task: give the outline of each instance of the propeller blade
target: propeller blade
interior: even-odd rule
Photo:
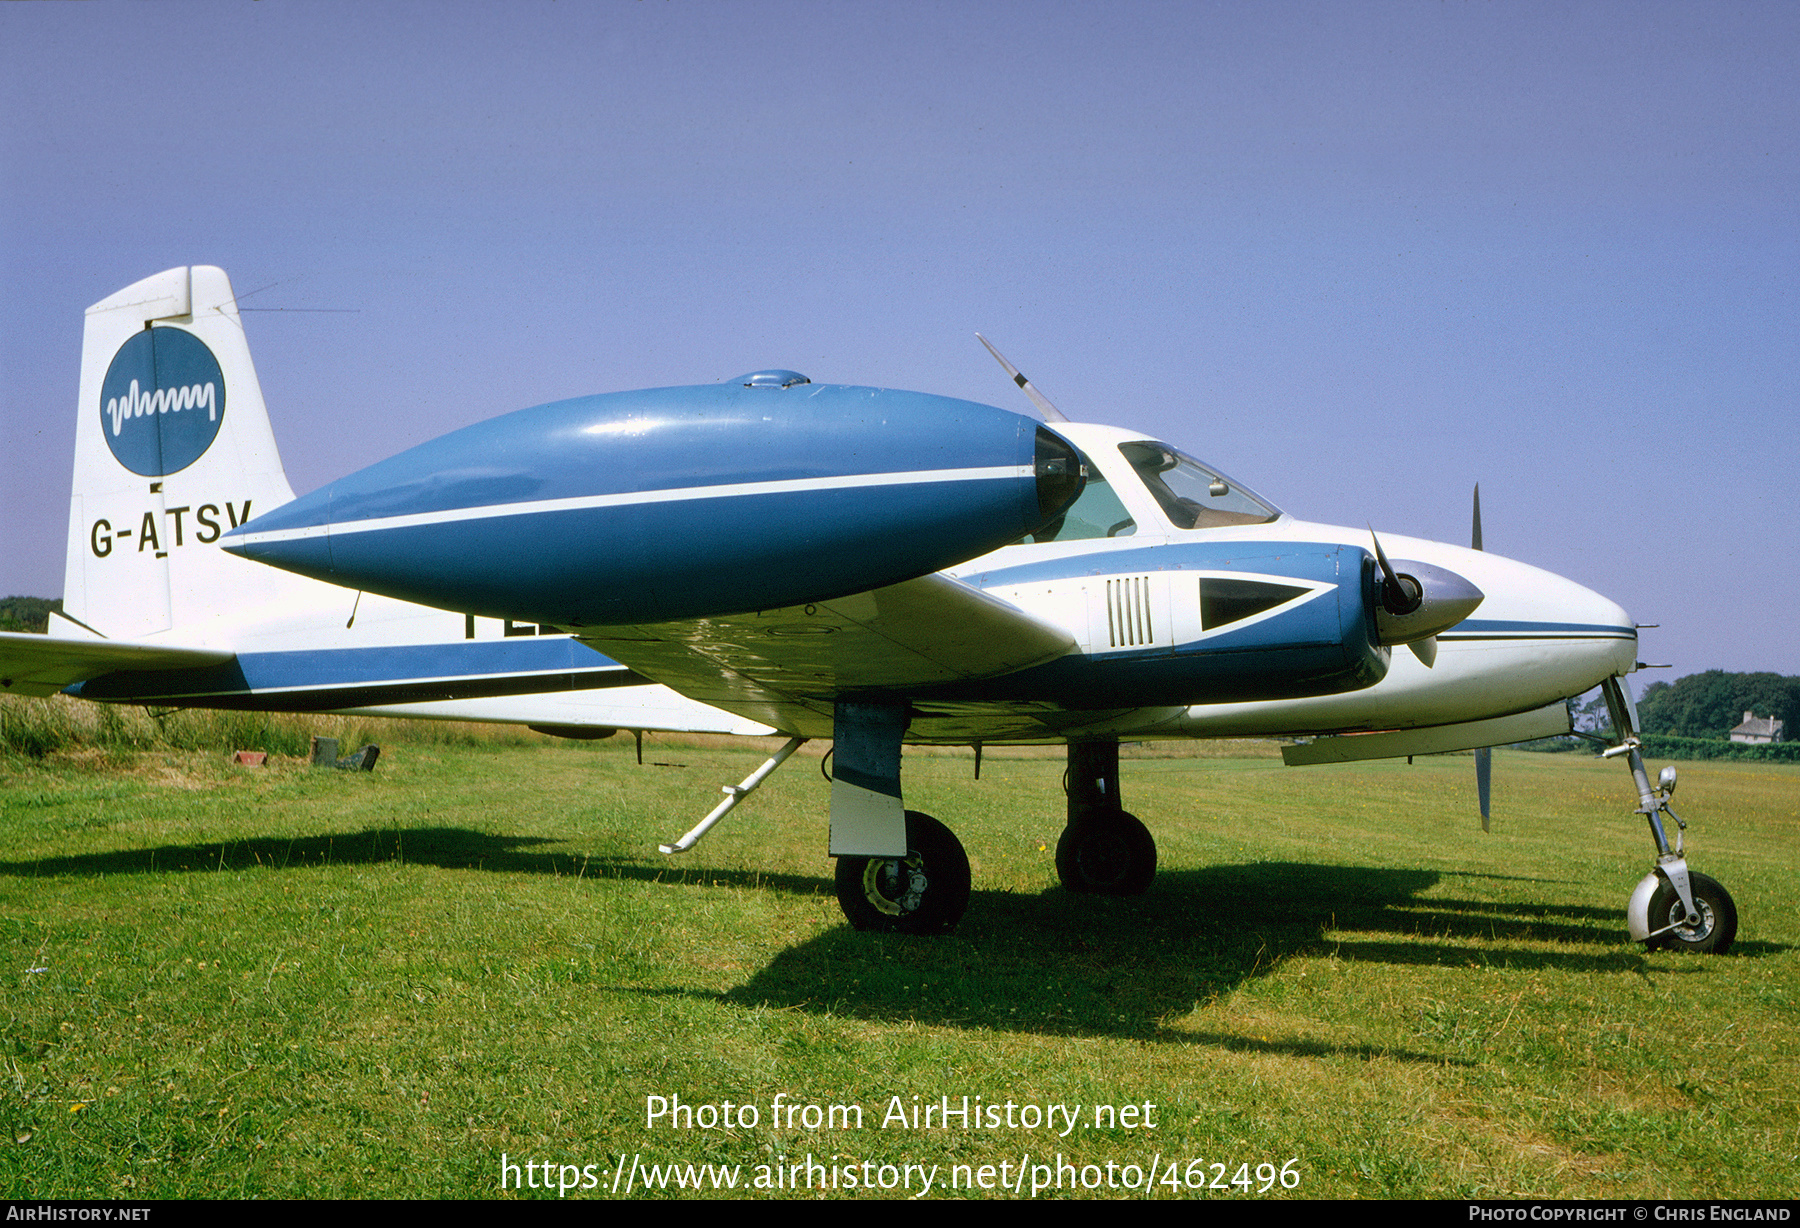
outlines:
[[[1433,668],[1437,657],[1437,640],[1435,635],[1424,639],[1410,642],[1406,645],[1426,668]]]
[[[1027,378],[1002,355],[988,340],[978,332],[975,335],[1044,416],[1047,422],[1068,422],[1068,418],[1055,408],[1053,404],[1036,389]]]
[[[1486,747],[1475,750],[1476,775],[1478,796],[1483,832],[1490,832],[1490,825],[1491,766],[1492,760],[1491,749]]]
[[[1492,756],[1490,748],[1478,748],[1475,753],[1477,788],[1482,827],[1483,832],[1490,832],[1490,812]],[[1471,549],[1478,551],[1483,550],[1483,540],[1479,488],[1477,482],[1474,487],[1471,538]]]
[[[1490,832],[1491,766],[1491,748],[1481,748],[1476,751],[1477,790],[1483,831]],[[1478,551],[1483,550],[1483,537],[1478,483],[1474,485],[1471,539],[1471,548]]]
[[[1423,592],[1417,582],[1405,584],[1389,562],[1371,525],[1370,530],[1376,557],[1384,578],[1382,604],[1389,612],[1398,616],[1409,614],[1417,610],[1422,602]]]
[[[1480,748],[1475,751],[1478,800],[1483,832],[1490,832],[1491,765],[1492,761],[1491,748]],[[1478,482],[1474,487],[1471,538],[1471,549],[1478,551],[1483,550],[1483,537]]]

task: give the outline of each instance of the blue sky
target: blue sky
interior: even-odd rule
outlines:
[[[0,570],[4,593],[60,594],[82,309],[122,286],[173,265],[220,264],[246,301],[249,335],[290,478],[300,492],[457,426],[565,395],[716,380],[777,365],[826,381],[913,388],[1028,409],[971,334],[984,331],[1071,417],[1137,426],[1210,460],[1304,518],[1464,542],[1472,484],[1482,483],[1487,547],[1588,583],[1648,623],[1642,656],[1675,665],[1640,682],[1711,668],[1798,673],[1800,321],[1800,6],[1789,4],[729,4],[707,3],[347,5],[266,0],[258,4],[0,5],[0,427],[10,528]]]

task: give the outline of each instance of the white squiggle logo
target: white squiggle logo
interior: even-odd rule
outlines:
[[[217,358],[197,335],[173,326],[156,326],[136,331],[117,349],[104,377],[97,405],[99,430],[114,458],[131,473],[158,478],[184,469],[205,454],[221,430],[231,392]]]
[[[140,392],[138,381],[133,378],[126,395],[108,400],[105,411],[110,419],[112,435],[119,436],[124,420],[153,414],[168,413],[204,407],[208,410],[209,421],[217,422],[216,389],[212,382],[168,389],[158,389],[148,392]]]

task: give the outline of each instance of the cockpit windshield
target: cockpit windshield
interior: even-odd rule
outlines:
[[[1174,526],[1181,529],[1197,529],[1271,522],[1279,517],[1280,511],[1234,481],[1160,442],[1144,441],[1120,444],[1121,451]]]

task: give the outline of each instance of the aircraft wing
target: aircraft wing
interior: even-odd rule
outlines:
[[[691,698],[786,731],[822,726],[829,737],[834,694],[898,689],[1005,674],[1058,658],[1077,647],[1071,634],[944,574],[936,574],[830,601],[693,621],[599,629],[578,635],[583,642]]]
[[[0,633],[0,693],[49,696],[76,682],[119,670],[155,670],[212,666],[230,661],[234,654],[227,650],[177,647],[140,642],[97,638],[70,638],[31,633]]]

